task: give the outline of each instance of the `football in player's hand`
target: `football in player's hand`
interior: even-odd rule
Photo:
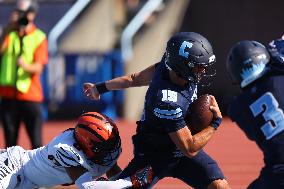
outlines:
[[[186,124],[187,124],[193,135],[201,131],[205,128],[209,126],[213,118],[213,114],[209,108],[211,104],[211,99],[209,94],[206,94],[201,96],[190,104],[188,110],[188,111],[185,117]]]

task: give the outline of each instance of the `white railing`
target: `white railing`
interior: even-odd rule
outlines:
[[[129,23],[123,31],[122,33],[121,40],[121,45],[122,57],[124,61],[125,62],[131,58],[133,53],[132,46],[132,40],[134,36],[139,29],[151,15],[161,4],[163,0],[148,0],[147,2],[135,16]]]
[[[66,29],[74,20],[91,1],[92,0],[77,0],[76,2],[68,11],[57,23],[51,30],[48,36],[49,46],[49,53],[54,54],[58,51],[58,39],[60,36]]]

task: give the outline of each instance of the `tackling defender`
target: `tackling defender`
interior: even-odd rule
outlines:
[[[258,146],[263,152],[265,165],[262,169],[259,177],[248,186],[248,189],[284,189],[284,116],[283,112],[284,106],[284,50],[284,41],[280,39],[271,43],[269,49],[271,53],[269,53],[265,46],[255,41],[242,41],[234,45],[228,54],[227,65],[227,70],[231,77],[234,83],[238,84],[241,89],[241,93],[232,100],[228,110],[228,114],[233,121],[241,128],[249,139],[255,141]]]
[[[124,170],[120,176],[122,178],[130,175],[149,164],[153,167],[155,178],[150,187],[165,177],[174,177],[197,189],[226,189],[230,188],[221,171],[216,162],[209,156],[202,149],[215,133],[221,122],[222,116],[215,98],[211,96],[213,104],[210,108],[214,115],[214,118],[210,126],[193,136],[186,125],[184,118],[189,106],[197,97],[197,86],[202,80],[213,76],[208,73],[210,68],[215,62],[215,57],[210,43],[202,35],[192,32],[180,32],[171,37],[167,44],[166,52],[160,62],[149,67],[142,71],[126,76],[119,77],[105,82],[95,84],[89,83],[84,83],[84,93],[91,99],[98,100],[102,94],[111,90],[118,90],[132,87],[149,86],[145,99],[144,112],[141,120],[137,122],[137,133],[133,136],[134,152],[134,158]]]
[[[138,188],[146,184],[151,177],[151,169],[149,166],[128,178],[108,182],[102,181],[94,181],[94,179],[101,177],[105,172],[108,179],[115,180],[121,172],[120,168],[117,164],[117,160],[121,152],[121,143],[119,133],[117,127],[113,121],[105,115],[95,112],[86,112],[81,115],[75,128],[69,129],[65,131],[50,142],[45,146],[32,150],[25,150],[19,146],[14,146],[0,151],[0,189],[11,189],[15,188],[24,189],[29,189],[43,187],[52,187],[58,185],[66,184],[70,185],[75,183],[79,188],[84,189],[92,187],[98,189],[109,188],[127,188],[131,187]],[[115,187],[107,185],[114,183]]]

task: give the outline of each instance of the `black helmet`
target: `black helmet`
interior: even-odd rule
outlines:
[[[202,66],[206,67],[215,63],[216,59],[212,49],[211,45],[206,38],[201,35],[197,33],[191,32],[181,32],[172,36],[167,43],[166,52],[166,62],[167,66],[175,72],[178,76],[182,78],[193,82],[198,83],[203,76],[211,77],[216,74],[214,69],[214,74],[210,75],[207,72],[207,68],[202,75],[198,75],[194,74],[192,70],[196,66]]]
[[[231,49],[228,55],[226,64],[227,70],[231,77],[234,83],[239,84],[241,88],[246,87],[246,86],[262,76],[265,72],[266,64],[269,62],[270,58],[269,54],[265,46],[258,42],[254,41],[245,40],[237,43]]]

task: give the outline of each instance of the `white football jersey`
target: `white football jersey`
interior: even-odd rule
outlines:
[[[74,138],[74,130],[71,129],[64,132],[55,138],[45,146],[34,150],[30,150],[26,151],[25,160],[24,165],[23,163],[24,176],[28,178],[31,182],[40,187],[51,187],[57,185],[72,183],[73,182],[70,178],[65,170],[65,167],[79,166],[80,165],[88,170],[93,176],[95,178],[102,176],[105,173],[117,162],[117,158],[108,166],[103,166],[95,164],[89,160],[87,158],[83,152],[75,147],[76,142]],[[117,157],[121,153],[121,149],[110,155],[113,157]]]

